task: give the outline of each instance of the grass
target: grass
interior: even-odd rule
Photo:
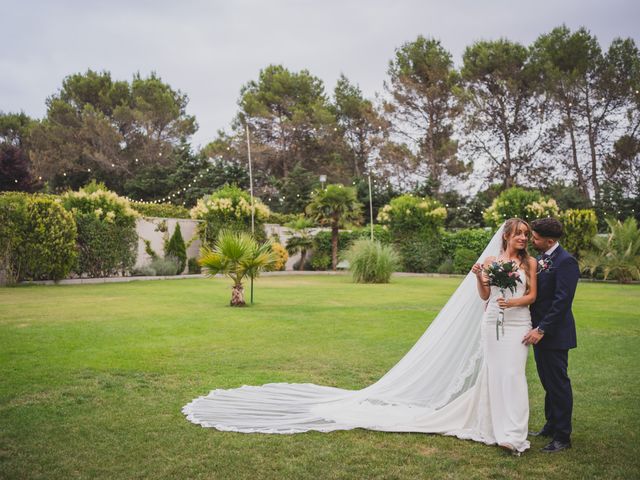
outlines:
[[[398,361],[422,333],[456,287],[460,279],[397,277],[388,285],[353,285],[346,276],[287,276],[258,279],[255,306],[238,310],[228,307],[231,283],[221,278],[54,287],[38,286],[0,289],[0,479],[60,478],[215,478],[305,479],[500,478],[530,479],[639,478],[639,392],[640,286],[580,283],[574,309],[578,322],[579,348],[570,353],[570,373],[575,390],[573,449],[551,456],[538,451],[545,441],[533,438],[533,449],[520,458],[508,457],[499,449],[453,438],[419,434],[398,434],[358,430],[325,434],[314,432],[289,436],[236,434],[201,428],[186,421],[179,409],[193,398],[213,389],[281,381],[314,383],[357,389],[374,382]],[[531,357],[528,368],[531,403],[531,428],[542,426],[543,396]]]

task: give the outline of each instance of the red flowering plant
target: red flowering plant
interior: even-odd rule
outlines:
[[[488,282],[489,286],[495,286],[499,288],[504,298],[507,290],[511,290],[512,294],[516,291],[518,283],[522,283],[517,265],[514,261],[494,261],[487,267],[484,270],[489,280]],[[503,337],[504,335],[504,309],[501,308],[496,325],[496,336],[499,341],[499,330],[501,326]]]

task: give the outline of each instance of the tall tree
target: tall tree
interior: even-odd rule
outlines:
[[[374,106],[373,102],[364,97],[359,87],[350,83],[346,76],[341,75],[334,90],[334,103],[333,108],[335,112],[339,128],[350,151],[349,155],[352,164],[351,175],[355,177],[363,176],[372,157],[380,147],[388,129],[388,123],[381,116]]]
[[[28,148],[28,137],[30,129],[37,123],[24,113],[14,114],[0,112],[0,190],[34,191],[38,188],[39,183],[33,174]]]
[[[639,53],[632,39],[614,41],[607,52],[603,53],[596,37],[583,27],[572,33],[565,25],[539,37],[533,45],[532,54],[547,92],[552,101],[553,113],[556,117],[555,144],[560,146],[559,157],[565,157],[562,145],[569,145],[569,164],[566,168],[576,176],[578,185],[587,199],[593,194],[595,202],[599,200],[605,159],[615,160],[615,142],[622,135],[621,126],[625,112],[632,103],[632,93],[635,80],[632,76]]]
[[[250,125],[252,149],[255,153],[257,166],[263,170],[266,175],[273,175],[280,178],[288,176],[292,168],[298,163],[306,169],[317,172],[325,170],[327,175],[332,168],[328,164],[331,160],[327,147],[336,136],[337,129],[334,116],[329,108],[329,104],[322,81],[305,70],[296,73],[278,65],[271,65],[261,71],[257,81],[251,81],[241,88],[240,110],[234,125],[238,139],[243,138],[245,124]]]
[[[609,88],[615,90],[612,101],[621,102],[620,109],[624,109],[624,126],[609,152],[605,154],[603,169],[604,180],[615,185],[628,195],[636,195],[640,190],[640,52],[632,39],[617,39],[612,42],[605,59],[607,72],[602,82],[602,90]]]
[[[136,74],[131,83],[112,80],[109,72],[98,73],[89,70],[84,74],[75,74],[65,78],[61,90],[47,99],[47,114],[45,119],[31,130],[30,141],[32,158],[36,169],[54,188],[71,186],[75,188],[93,178],[104,182],[111,188],[121,193],[130,193],[123,189],[125,179],[137,174],[142,170],[148,171],[159,165],[164,166],[176,164],[172,149],[184,138],[188,138],[197,128],[194,117],[186,114],[187,96],[164,83],[154,73],[145,79]],[[150,195],[158,193],[153,190]]]
[[[488,181],[500,180],[506,189],[534,174],[533,170],[536,164],[536,156],[542,147],[542,138],[541,129],[536,129],[539,104],[535,88],[535,78],[528,62],[529,56],[527,48],[517,43],[503,39],[495,41],[480,41],[467,48],[463,55],[463,65],[461,72],[465,88],[461,96],[465,103],[464,131],[467,136],[466,146],[474,157],[488,158],[490,167]]]
[[[385,87],[391,98],[384,106],[396,134],[402,135],[418,159],[417,169],[413,173],[421,176],[425,179],[431,177],[438,186],[444,181],[446,176],[459,176],[467,171],[467,167],[457,156],[457,142],[453,139],[454,121],[459,112],[455,91],[459,84],[459,76],[454,68],[451,54],[442,47],[439,41],[419,36],[415,41],[404,44],[396,50],[394,59],[390,62],[388,71],[389,81]]]

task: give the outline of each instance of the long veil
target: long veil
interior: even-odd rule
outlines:
[[[361,390],[349,390],[312,384],[273,383],[260,386],[244,386],[233,389],[216,389],[184,406],[182,411],[190,422],[219,430],[249,433],[297,433],[312,430],[324,432],[360,428],[393,431],[447,432],[464,426],[440,421],[443,417],[460,416],[460,407],[456,412],[449,406],[461,403],[460,397],[469,397],[484,363],[480,328],[484,305],[477,293],[475,275],[470,271],[428,328],[406,355],[377,382]],[[503,226],[501,226],[480,256],[479,261],[488,256],[497,256],[501,251]]]

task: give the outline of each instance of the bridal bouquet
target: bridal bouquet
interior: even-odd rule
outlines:
[[[495,261],[484,270],[489,280],[489,286],[495,286],[499,288],[503,297],[505,298],[506,290],[510,290],[514,294],[518,283],[522,283],[517,265],[514,261]],[[496,336],[499,341],[499,330],[501,326],[503,337],[504,335],[504,311],[501,307],[496,325]]]

